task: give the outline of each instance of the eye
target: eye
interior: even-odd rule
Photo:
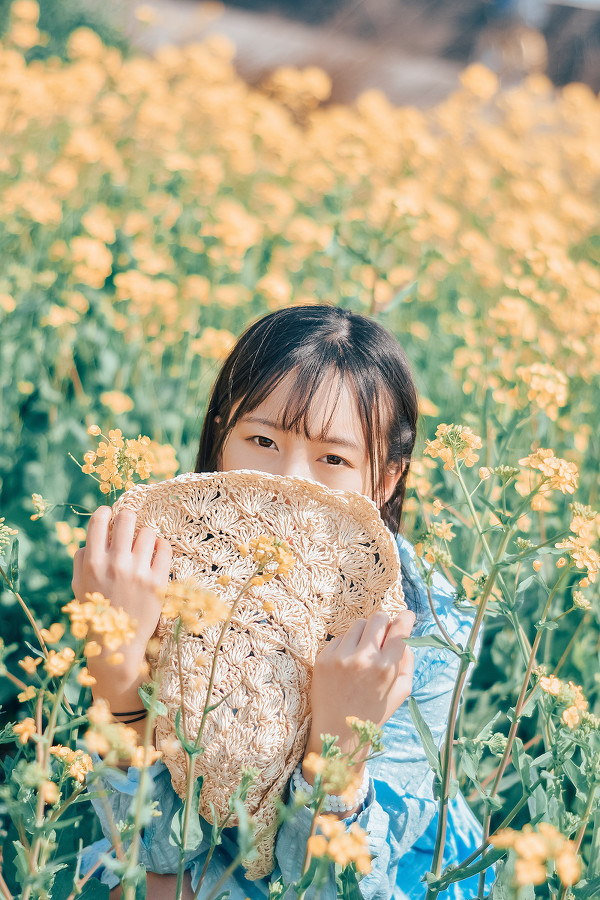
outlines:
[[[250,440],[258,445],[258,446],[266,448],[270,448],[276,446],[273,440],[265,436],[255,435],[250,438]]]
[[[338,466],[343,465],[347,465],[347,461],[337,455],[329,454],[324,457],[328,465]]]

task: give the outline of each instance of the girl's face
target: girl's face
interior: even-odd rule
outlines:
[[[236,469],[253,469],[275,475],[306,477],[335,490],[353,490],[371,497],[371,482],[369,460],[355,396],[347,384],[343,385],[336,403],[337,386],[332,377],[324,379],[312,400],[307,424],[308,438],[303,432],[286,431],[280,426],[282,412],[294,382],[293,373],[284,378],[263,403],[238,421],[227,438],[222,452],[220,470],[225,471]],[[392,495],[400,470],[385,477],[385,499]],[[319,437],[329,422],[326,440]],[[235,404],[232,413],[238,408]]]

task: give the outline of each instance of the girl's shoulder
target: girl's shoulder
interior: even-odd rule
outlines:
[[[414,547],[408,539],[400,534],[395,535],[400,558],[405,598],[409,607],[415,612],[416,620],[412,635],[439,634],[439,628],[432,613],[425,583],[416,565]],[[436,613],[448,634],[458,643],[465,645],[473,622],[473,614],[467,610],[459,608],[456,604],[456,590],[444,575],[436,570],[433,575],[430,589],[432,602]],[[429,568],[429,563],[423,562],[424,567]]]

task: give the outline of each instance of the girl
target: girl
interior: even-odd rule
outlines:
[[[420,647],[413,653],[403,640],[411,634],[435,633],[437,628],[428,608],[425,587],[414,565],[414,549],[399,532],[411,456],[416,438],[417,394],[406,355],[393,337],[372,320],[334,306],[308,306],[283,309],[260,319],[243,334],[222,367],[211,395],[200,440],[196,472],[249,468],[273,474],[305,476],[334,489],[356,490],[375,500],[386,525],[396,534],[408,610],[391,622],[382,611],[354,623],[343,637],[330,641],[315,662],[311,691],[312,726],[305,753],[320,751],[320,733],[337,734],[343,749],[353,744],[345,719],[351,714],[384,725],[385,756],[368,763],[368,791],[361,805],[339,814],[348,825],[355,820],[369,833],[374,868],[359,884],[364,898],[422,898],[426,891],[421,879],[430,866],[435,837],[436,807],[432,791],[432,775],[405,702],[412,693],[438,744],[442,742],[458,659],[444,650]],[[113,713],[128,712],[133,725],[142,735],[144,714],[137,691],[146,644],[155,629],[161,609],[154,589],[167,583],[171,556],[170,546],[150,528],[141,528],[134,543],[135,513],[124,510],[117,516],[110,545],[106,534],[111,509],[101,506],[90,519],[86,545],[75,555],[73,587],[77,599],[97,589],[140,622],[137,638],[120,666],[106,666],[103,655],[88,662],[96,681],[94,696],[108,699]],[[140,860],[148,870],[148,898],[173,898],[178,851],[168,841],[170,819],[180,804],[165,766],[160,760],[150,768],[161,817],[153,819],[143,832]],[[277,870],[289,881],[299,877],[311,816],[305,807],[293,821],[281,825],[276,841]],[[466,857],[481,841],[481,830],[461,795],[450,806],[446,864]],[[464,646],[471,619],[455,610],[451,585],[436,572],[432,588],[437,611],[450,635]],[[132,766],[126,774],[105,777],[113,818],[125,820],[140,773]],[[231,900],[266,897],[269,880],[249,882],[240,868],[227,882]],[[200,896],[207,896],[237,850],[227,838],[215,853]],[[187,856],[186,891],[193,897],[208,847],[205,841]],[[111,845],[105,805],[93,800],[107,838],[84,850],[83,872]],[[96,872],[112,889],[110,898],[121,896],[115,874],[101,869]],[[475,885],[464,882],[447,893],[457,900]],[[326,896],[336,896],[333,875]]]

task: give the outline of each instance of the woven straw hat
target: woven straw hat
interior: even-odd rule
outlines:
[[[137,512],[136,530],[145,525],[157,528],[173,548],[171,579],[211,590],[230,604],[255,565],[251,557],[243,557],[237,547],[265,533],[289,541],[296,560],[290,573],[249,589],[238,605],[220,650],[211,702],[226,698],[207,718],[202,741],[204,753],[196,758],[195,774],[204,778],[200,799],[200,815],[211,821],[211,802],[220,823],[229,812],[228,801],[240,780],[242,767],[254,767],[261,773],[251,787],[246,806],[255,821],[259,857],[244,863],[248,879],[260,878],[272,871],[276,820],[275,798],[282,796],[293,770],[302,757],[310,726],[310,683],[315,657],[329,638],[343,634],[352,622],[381,608],[393,617],[405,608],[397,546],[373,502],[356,492],[334,491],[307,479],[275,476],[253,471],[233,471],[202,474],[186,474],[158,484],[135,486],[114,504],[113,515],[125,507]],[[182,727],[189,741],[195,741],[206,699],[212,656],[221,626],[206,626],[197,636],[182,629],[179,640],[180,675],[173,620],[161,617],[157,630],[160,649],[150,664],[161,671],[160,697],[169,712],[157,718],[156,743],[158,748],[175,738],[175,716],[182,707]],[[187,758],[182,748],[163,757],[177,794],[184,796]],[[221,575],[231,576],[226,587],[216,581]]]

